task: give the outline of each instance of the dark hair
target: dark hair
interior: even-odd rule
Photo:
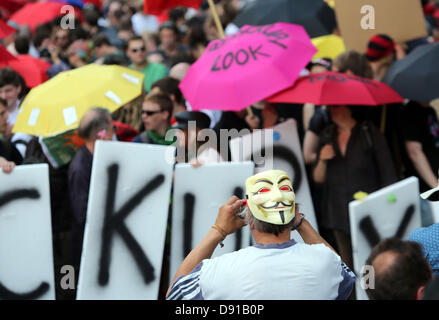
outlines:
[[[93,40],[93,46],[98,48],[102,46],[103,45],[111,46],[111,44],[108,38],[105,34],[97,34]]]
[[[0,98],[0,104],[4,106],[5,107],[7,107],[7,101],[2,98]]]
[[[171,99],[168,94],[162,93],[157,93],[159,94],[150,95],[145,97],[144,102],[149,102],[154,103],[159,105],[161,111],[167,111],[169,115],[168,118],[168,122],[171,118],[173,113],[173,103]]]
[[[84,19],[88,25],[95,27],[98,26],[98,22],[100,15],[98,10],[89,8],[89,9],[84,10],[83,13]]]
[[[15,39],[14,44],[15,48],[18,54],[28,54],[30,45],[30,42],[28,38],[24,36],[19,36]]]
[[[9,67],[3,67],[5,68],[0,68],[0,88],[5,86],[8,85],[12,85],[16,87],[23,85],[24,81],[22,77],[16,71]]]
[[[180,35],[180,32],[176,25],[170,21],[166,21],[168,22],[164,22],[159,28],[159,35],[161,31],[165,29],[169,29],[173,31],[177,38],[178,39]]]
[[[373,78],[373,71],[369,64],[369,63],[365,55],[359,53],[353,50],[349,50],[339,55],[334,61],[332,65],[336,65],[341,73],[346,73],[349,69],[354,75],[358,76],[371,79]]]
[[[40,30],[36,32],[33,39],[33,43],[36,48],[39,48],[42,44],[45,39],[50,39],[51,34],[50,31],[49,31],[45,29],[40,29]]]
[[[385,252],[391,252],[397,255],[393,262],[386,266],[384,270],[375,271],[375,289],[366,289],[367,294],[371,300],[408,300],[415,299],[418,290],[421,286],[425,286],[432,278],[432,273],[430,265],[424,257],[422,248],[418,243],[409,241],[403,241],[395,237],[383,241],[374,247],[365,264],[372,266],[375,259],[381,254]]]
[[[145,43],[144,39],[141,36],[135,35],[131,37],[127,40],[127,48],[128,48],[131,41],[143,41],[141,42]]]
[[[78,130],[78,135],[85,139],[92,139],[96,137],[97,133],[101,130],[108,129],[112,124],[109,119],[111,116],[110,112],[106,109],[100,107],[96,107],[89,110],[86,114],[92,111],[93,115],[90,120],[90,118],[86,119],[83,117],[80,122]]]
[[[152,84],[151,89],[155,87],[157,87],[163,92],[169,95],[173,94],[177,103],[182,104],[184,100],[183,101],[183,96],[181,90],[180,92],[179,85],[180,81],[176,79],[170,77],[166,77],[156,81]]]

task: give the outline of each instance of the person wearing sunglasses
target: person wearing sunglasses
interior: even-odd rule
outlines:
[[[168,141],[165,139],[166,133],[171,127],[170,122],[173,110],[173,103],[171,99],[167,94],[161,93],[158,94],[148,95],[145,99],[142,106],[141,115],[142,120],[146,130],[132,140],[133,142],[140,143],[145,143],[163,145],[169,145],[173,143],[173,140]]]
[[[146,92],[150,92],[152,83],[163,78],[168,75],[168,70],[166,66],[160,63],[153,63],[147,61],[147,52],[145,42],[142,37],[138,36],[134,36],[128,40],[127,45],[126,54],[130,59],[132,63],[129,67],[136,70],[141,72],[145,75],[144,80],[144,88]]]

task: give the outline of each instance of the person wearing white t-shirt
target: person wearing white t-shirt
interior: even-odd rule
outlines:
[[[295,300],[323,300],[346,299],[350,296],[356,277],[343,262],[332,247],[314,230],[309,222],[300,216],[291,181],[287,174],[280,170],[273,170],[256,174],[246,180],[246,200],[239,199],[235,196],[231,197],[220,209],[215,223],[201,242],[189,254],[178,268],[167,294],[167,300],[198,300],[202,299],[235,300],[259,299],[268,300],[274,299]],[[247,220],[256,245],[210,259],[215,249],[226,237],[245,225]],[[298,231],[305,243],[298,243],[290,239],[290,232],[295,229]],[[245,221],[238,212],[246,203],[247,209]]]

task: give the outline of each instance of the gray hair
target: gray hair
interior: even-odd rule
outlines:
[[[288,229],[291,230],[297,220],[294,217],[288,224],[282,225],[278,225],[266,222],[259,220],[252,214],[250,209],[246,207],[247,217],[247,221],[249,225],[253,226],[253,228],[259,231],[264,233],[273,234],[276,236]],[[299,208],[299,204],[296,203],[297,211]]]
[[[107,109],[99,107],[95,107],[86,112],[81,119],[78,130],[78,134],[83,138],[87,140],[94,139],[99,131],[104,130],[108,130],[112,124],[111,119],[111,113]]]

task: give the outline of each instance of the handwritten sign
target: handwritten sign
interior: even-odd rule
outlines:
[[[88,208],[78,285],[78,299],[157,299],[165,240],[165,236],[172,180],[172,170],[173,164],[166,160],[166,151],[171,147],[130,143],[97,141],[93,162]]]
[[[383,239],[395,236],[407,241],[410,232],[421,226],[420,210],[419,203],[419,183],[416,177],[411,177],[375,192],[360,201],[352,201],[349,205],[349,213],[353,255],[354,265],[354,271],[358,274],[356,287],[357,299],[362,300],[367,299],[367,295],[361,286],[361,271],[373,247]]]
[[[49,180],[49,167],[45,164],[18,166],[9,174],[4,174],[0,169],[0,300],[7,299],[32,299],[55,300],[55,291],[52,240],[51,215]]]

